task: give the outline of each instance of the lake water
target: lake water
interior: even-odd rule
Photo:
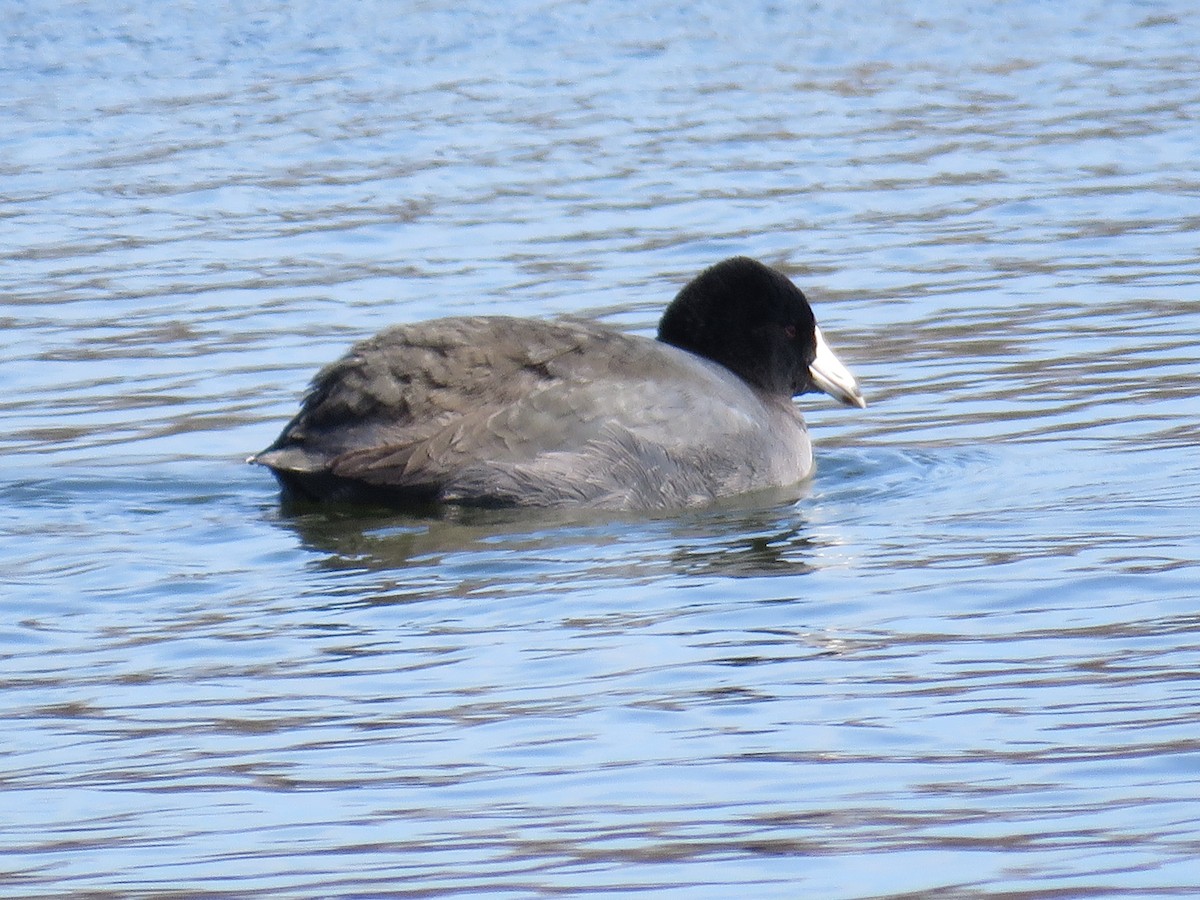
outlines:
[[[1184,2],[776,4],[540,2],[109,4],[2,1],[0,57],[0,705],[0,887],[6,896],[348,896],[1151,897],[1200,894],[1200,127],[1197,7]],[[827,336],[864,384],[865,412],[804,398],[820,468],[803,491],[672,516],[464,513],[441,516],[282,510],[270,475],[241,461],[273,440],[315,368],[383,325],[446,314],[589,315],[644,333],[691,274],[737,252],[783,267],[810,295]]]

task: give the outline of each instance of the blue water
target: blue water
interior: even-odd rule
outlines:
[[[531,896],[582,893],[679,897],[1164,897],[1200,892],[1200,536],[1200,295],[1199,29],[1191,3],[829,4],[376,3],[70,4],[0,1],[0,744],[0,887],[6,896]],[[631,516],[462,511],[439,516],[281,509],[273,480],[241,459],[273,440],[316,368],[383,325],[447,314],[586,315],[644,332],[691,274],[737,252],[781,266],[810,295],[827,336],[859,377],[871,405],[863,412],[805,397],[819,471],[802,490],[673,515]]]

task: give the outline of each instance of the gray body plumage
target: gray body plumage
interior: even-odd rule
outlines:
[[[354,346],[345,356],[319,372],[301,409],[273,446],[252,459],[273,469],[288,488],[306,496],[360,499],[374,492],[385,498],[483,504],[651,509],[703,504],[724,496],[799,482],[812,468],[811,449],[803,419],[789,397],[761,393],[723,366],[667,344],[584,321],[547,322],[500,317],[462,317],[394,327]]]

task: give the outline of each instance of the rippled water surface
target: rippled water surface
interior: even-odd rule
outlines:
[[[1200,455],[1200,131],[1200,21],[1193,3],[822,4],[376,3],[102,4],[0,1],[0,548],[2,689],[0,884],[5,895],[530,896],[587,893],[692,897],[1157,897],[1200,893]],[[453,313],[584,314],[644,332],[687,277],[734,252],[782,266],[811,296],[826,333],[861,379],[872,406],[860,412],[805,398],[820,469],[801,491],[676,515],[612,517],[466,512],[442,516],[281,509],[271,477],[240,460],[271,441],[316,367],[385,324]]]

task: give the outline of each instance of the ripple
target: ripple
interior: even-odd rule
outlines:
[[[541,3],[416,5],[402,16],[376,2],[320,10],[253,1],[219,17],[200,6],[13,4],[0,55],[0,200],[0,512],[6,736],[0,778],[8,792],[1,881],[18,892],[281,895],[647,892],[668,897],[1033,894],[1160,896],[1195,890],[1197,443],[1196,167],[1197,31],[1181,6],[1089,3],[930,13],[910,3],[783,5]],[[804,397],[819,465],[810,485],[680,515],[640,517],[280,509],[271,478],[240,463],[275,435],[315,368],[386,324],[457,313],[588,314],[643,331],[691,274],[734,252],[783,266],[811,296],[824,329],[861,378],[872,406],[852,413]]]
[[[898,499],[945,490],[949,485],[967,480],[985,480],[993,476],[1000,463],[1000,455],[988,449],[952,446],[941,448],[906,449],[879,447],[857,449],[841,448],[821,453],[815,493],[817,501],[835,503],[864,503],[877,498]]]

